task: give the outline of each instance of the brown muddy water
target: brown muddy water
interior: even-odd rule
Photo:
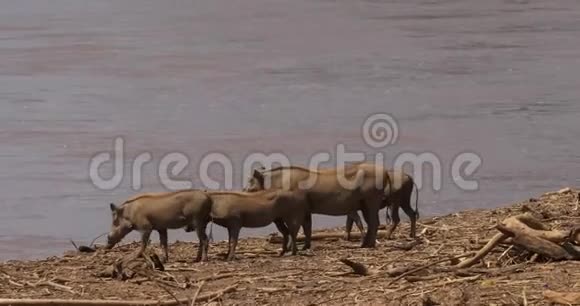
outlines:
[[[110,227],[109,202],[120,202],[134,193],[129,174],[115,190],[98,190],[89,179],[89,159],[100,151],[111,151],[116,136],[125,138],[125,168],[139,153],[150,152],[154,160],[143,168],[144,191],[164,191],[155,171],[163,154],[179,151],[192,158],[186,172],[178,177],[192,179],[196,187],[202,186],[196,170],[203,155],[218,151],[234,159],[235,187],[241,187],[241,160],[251,152],[285,152],[294,163],[304,164],[315,152],[334,152],[336,144],[344,143],[349,151],[385,152],[388,162],[400,152],[433,152],[443,160],[443,188],[436,192],[426,183],[421,190],[419,207],[422,215],[444,214],[463,209],[499,206],[566,185],[579,185],[580,169],[580,103],[580,2],[573,0],[535,1],[417,0],[393,1],[263,0],[163,1],[14,0],[1,2],[0,25],[0,259],[35,258],[58,254],[69,247],[68,238],[84,244]],[[365,117],[375,112],[390,112],[399,122],[400,137],[397,143],[379,151],[365,145],[359,133]],[[484,161],[475,176],[480,184],[478,191],[462,191],[452,183],[450,171],[452,158],[463,151],[477,152]],[[345,218],[315,216],[316,227],[343,225]],[[195,236],[176,229],[169,234],[172,239],[197,240]],[[275,231],[274,227],[244,231],[244,235],[257,235]],[[225,239],[224,230],[214,225],[214,239]],[[218,180],[222,174],[218,167],[213,176]]]

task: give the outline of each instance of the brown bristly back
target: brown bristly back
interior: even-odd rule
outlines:
[[[283,170],[288,169],[294,169],[317,174],[321,174],[324,172],[318,170],[310,169],[304,167],[298,166],[293,166],[282,166],[266,170],[263,171],[263,173],[268,172],[274,172]],[[345,165],[345,167],[358,165],[365,162],[357,162],[349,165]],[[334,169],[330,169],[331,171]],[[337,171],[339,170],[334,170]]]
[[[254,192],[233,191],[206,191],[207,194],[211,196],[212,195],[233,195],[243,197],[247,197],[266,194],[277,192],[279,190],[273,189],[275,190],[268,189],[266,190],[262,190]]]
[[[179,193],[194,191],[194,189],[185,189],[183,190],[179,190],[175,191],[165,192],[147,193],[138,195],[131,198],[130,198],[124,202],[123,203],[122,205],[137,201],[138,200],[145,198],[162,198],[172,196]]]

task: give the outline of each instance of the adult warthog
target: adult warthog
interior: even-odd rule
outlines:
[[[226,260],[230,261],[234,259],[239,233],[242,227],[254,228],[267,226],[273,222],[284,237],[280,256],[286,254],[289,236],[293,255],[297,255],[296,238],[297,234],[305,218],[307,211],[307,202],[304,193],[300,191],[272,190],[265,190],[251,193],[246,192],[208,191],[207,194],[211,200],[211,209],[210,218],[214,223],[227,228],[229,239],[229,249]]]
[[[155,230],[159,233],[160,243],[164,251],[163,262],[168,261],[168,244],[167,229],[178,229],[194,224],[200,243],[195,261],[205,261],[207,257],[208,240],[205,231],[211,207],[211,201],[204,191],[197,190],[181,190],[183,191],[145,194],[134,197],[117,206],[111,202],[110,207],[112,214],[112,223],[110,232],[107,237],[107,248],[111,248],[133,230],[141,231],[142,244],[136,255],[137,257],[144,252],[148,244],[151,232]]]
[[[391,225],[388,229],[386,238],[391,240],[392,234],[400,222],[399,211],[399,207],[402,208],[410,220],[411,225],[410,232],[410,238],[416,238],[416,221],[419,217],[418,204],[418,195],[419,191],[412,177],[402,171],[396,170],[389,170],[388,173],[391,183],[384,191],[384,198],[382,204],[381,209],[387,207],[386,216],[387,223],[391,220]],[[359,228],[360,218],[356,212],[347,217],[346,225],[347,239],[350,238],[350,233],[352,229],[353,222],[355,222]],[[414,211],[411,207],[411,198],[414,185],[417,192]],[[390,218],[388,212],[390,209],[392,218]]]
[[[370,248],[375,247],[379,222],[378,213],[382,204],[383,191],[389,179],[384,177],[385,172],[382,167],[376,167],[372,164],[360,164],[355,166],[348,166],[341,169],[328,169],[317,171],[296,166],[282,167],[266,170],[254,170],[244,191],[251,192],[267,189],[303,190],[307,197],[309,210],[303,225],[305,240],[304,249],[310,248],[312,227],[311,213],[338,216],[350,215],[361,209],[364,218],[368,225],[368,230],[362,242],[361,248]]]

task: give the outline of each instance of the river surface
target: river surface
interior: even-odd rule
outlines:
[[[102,0],[4,0],[0,14],[0,260],[38,258],[60,254],[71,247],[69,239],[85,244],[110,227],[109,202],[120,203],[135,193],[167,190],[156,173],[163,155],[178,151],[192,159],[184,172],[175,177],[189,180],[202,189],[197,169],[204,155],[219,152],[233,159],[235,189],[241,186],[243,158],[254,152],[283,152],[295,163],[305,165],[316,152],[336,152],[336,144],[344,144],[349,152],[365,152],[368,158],[381,151],[390,163],[400,152],[430,152],[442,159],[442,190],[434,190],[426,180],[420,190],[419,207],[422,216],[451,213],[462,209],[498,207],[564,186],[580,186],[580,1],[488,0],[222,0],[202,1]],[[125,139],[124,166],[128,171],[137,155],[149,151],[153,160],[142,168],[143,188],[133,191],[131,173],[127,171],[117,189],[103,190],[93,184],[88,172],[91,158],[100,152],[112,151],[115,137]],[[399,137],[395,144],[378,150],[365,144],[360,131],[366,117],[377,112],[390,113],[398,121]],[[452,183],[451,162],[458,153],[475,151],[484,161],[473,177],[480,183],[477,191],[464,191]],[[343,225],[346,218],[315,216],[315,228]],[[170,232],[170,239],[198,241],[196,235],[177,230]],[[273,227],[242,230],[242,235],[261,235],[276,231]],[[224,229],[213,226],[214,239],[226,239]],[[219,181],[223,176],[219,167],[211,167],[212,177]],[[111,175],[112,165],[100,170]]]

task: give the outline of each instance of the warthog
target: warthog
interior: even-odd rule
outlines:
[[[381,166],[377,168],[371,164],[358,164],[352,166],[348,166],[343,169],[328,169],[317,171],[296,166],[282,167],[260,171],[254,170],[249,179],[248,184],[244,190],[250,192],[267,189],[279,189],[304,190],[308,201],[310,213],[307,213],[303,226],[305,238],[304,250],[310,248],[312,226],[311,213],[338,216],[351,214],[361,210],[369,228],[362,242],[361,248],[370,248],[375,247],[379,222],[378,217],[378,212],[380,208],[384,189],[389,177],[383,178],[377,176],[385,174]],[[269,177],[269,185],[264,184]]]
[[[180,190],[182,191],[144,194],[134,197],[117,206],[111,202],[110,207],[112,214],[112,224],[106,248],[111,248],[133,230],[141,231],[142,244],[136,256],[142,255],[146,248],[152,231],[156,230],[159,234],[160,241],[164,254],[162,261],[166,262],[168,258],[168,244],[167,229],[179,229],[194,223],[200,243],[195,261],[207,261],[208,239],[205,232],[207,221],[211,208],[211,200],[203,191],[195,190]]]
[[[410,235],[411,239],[416,237],[416,221],[419,217],[418,205],[418,195],[419,191],[416,187],[417,196],[416,194],[415,211],[411,208],[411,198],[413,190],[413,186],[417,187],[411,176],[401,171],[389,170],[388,175],[391,179],[391,185],[386,187],[381,209],[387,207],[386,216],[386,221],[389,222],[389,216],[388,211],[391,210],[392,219],[392,223],[388,230],[386,237],[387,239],[391,239],[392,233],[400,222],[399,211],[400,206],[409,218],[411,224]],[[360,218],[356,212],[347,217],[346,225],[347,239],[350,238],[350,233],[352,229],[353,222],[356,222],[359,228]]]
[[[208,191],[207,194],[211,200],[211,210],[210,217],[213,222],[223,227],[227,228],[229,239],[229,251],[225,260],[230,261],[234,259],[239,233],[242,227],[255,228],[268,226],[269,224],[274,223],[283,236],[284,240],[280,256],[284,255],[288,250],[287,248],[289,236],[293,255],[297,255],[296,238],[297,234],[305,218],[307,210],[307,202],[304,193],[298,191],[269,190],[265,191],[252,193],[243,192],[213,191]]]

